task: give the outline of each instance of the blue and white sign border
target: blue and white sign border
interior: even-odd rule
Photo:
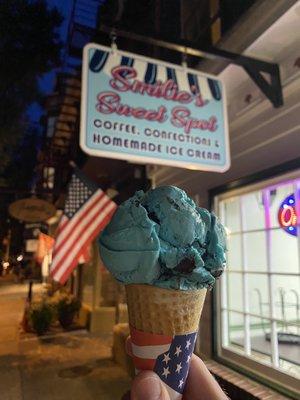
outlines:
[[[80,146],[84,152],[92,156],[116,159],[124,160],[132,162],[147,164],[155,164],[159,165],[183,168],[193,170],[217,172],[223,173],[227,171],[230,167],[229,133],[228,128],[227,106],[225,86],[221,79],[215,76],[182,66],[165,62],[157,59],[151,58],[117,49],[114,49],[94,43],[88,43],[83,49],[82,77],[81,102],[80,135]],[[135,155],[126,153],[119,153],[89,148],[86,143],[87,137],[87,111],[88,89],[89,49],[97,49],[108,52],[115,52],[127,57],[138,58],[146,62],[159,64],[166,67],[184,71],[184,73],[189,73],[203,76],[212,79],[217,79],[222,87],[223,101],[224,134],[225,150],[225,164],[220,166],[216,165],[210,165],[193,162],[180,161],[176,160],[154,158],[146,156]]]

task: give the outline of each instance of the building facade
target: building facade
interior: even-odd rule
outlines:
[[[57,84],[54,92],[47,100],[47,129],[44,148],[40,156],[39,177],[40,189],[48,192],[58,209],[63,207],[65,187],[71,172],[70,161],[74,162],[96,183],[104,190],[110,190],[117,204],[132,195],[136,189],[146,189],[150,186],[171,184],[179,186],[188,192],[199,205],[213,208],[228,228],[229,236],[228,269],[214,293],[208,294],[200,326],[200,338],[197,350],[203,357],[213,357],[239,370],[242,364],[245,373],[263,381],[296,398],[296,381],[299,376],[299,358],[290,343],[281,341],[299,337],[299,233],[290,235],[289,228],[298,229],[293,215],[299,215],[299,194],[298,181],[300,177],[299,107],[300,89],[299,60],[297,53],[299,45],[299,4],[295,1],[247,1],[243,2],[208,0],[174,1],[129,1],[92,1],[84,16],[80,11],[81,1],[75,2],[68,38],[66,62],[63,71],[57,75]],[[89,42],[95,42],[109,46],[114,39],[114,28],[174,42],[180,39],[187,39],[199,48],[212,45],[241,54],[276,63],[280,66],[284,103],[281,108],[274,108],[262,92],[242,69],[223,60],[186,57],[177,52],[125,37],[115,38],[120,49],[180,64],[184,58],[191,67],[216,75],[224,81],[227,93],[232,166],[223,174],[192,171],[154,165],[137,165],[126,162],[88,156],[82,153],[78,145],[81,89],[81,67],[82,47]],[[113,281],[102,265],[97,248],[94,243],[91,262],[81,270],[78,285],[82,298],[90,314],[90,327],[95,333],[111,329],[117,318],[120,322],[125,319],[122,290]],[[284,205],[290,198],[297,204],[286,213]],[[281,211],[282,225],[278,216]]]

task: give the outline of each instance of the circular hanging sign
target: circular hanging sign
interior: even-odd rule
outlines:
[[[16,201],[9,206],[9,212],[11,216],[21,221],[28,222],[41,222],[46,220],[50,218],[55,215],[56,209],[54,205],[44,200],[39,199],[34,197],[30,198],[23,199]]]
[[[283,230],[284,230],[289,234],[295,236],[297,236],[297,215],[295,205],[295,199],[294,194],[291,194],[284,199],[279,208],[278,213],[278,220],[279,224]]]

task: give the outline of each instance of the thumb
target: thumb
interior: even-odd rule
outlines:
[[[151,371],[143,371],[137,375],[134,380],[132,385],[131,392],[131,400],[170,400],[168,393],[162,382],[158,376],[158,375]]]

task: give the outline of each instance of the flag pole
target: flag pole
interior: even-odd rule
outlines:
[[[74,275],[75,269],[71,275],[71,293],[77,297],[81,302],[82,300],[82,296],[83,284],[82,280],[83,278],[82,264],[78,264],[76,268],[76,276]],[[70,167],[74,169],[78,168],[77,164],[72,160],[70,160],[69,163]]]

